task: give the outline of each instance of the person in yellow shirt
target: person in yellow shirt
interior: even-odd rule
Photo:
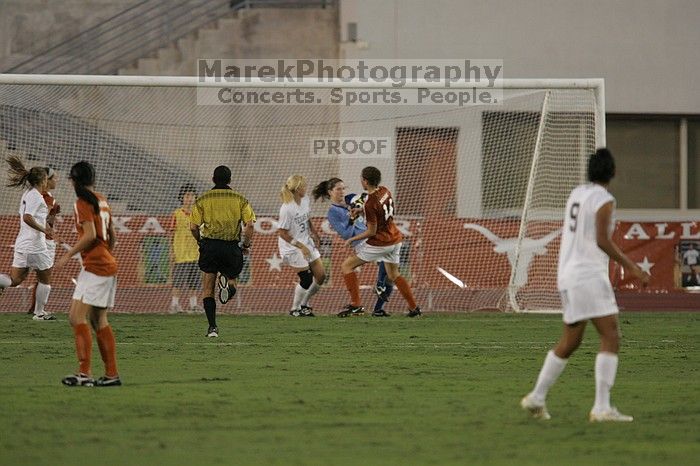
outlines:
[[[201,286],[201,273],[198,266],[199,252],[199,245],[190,232],[190,215],[197,196],[196,189],[191,185],[185,185],[180,188],[178,197],[182,205],[174,211],[172,220],[173,230],[173,241],[172,245],[174,261],[172,280],[172,298],[170,306],[170,313],[175,314],[183,311],[180,301],[181,294],[190,293],[188,311],[192,312],[203,311],[198,304],[198,293]]]
[[[199,267],[203,273],[203,305],[209,324],[206,337],[218,337],[218,328],[216,322],[216,303],[214,297],[218,273],[219,299],[222,304],[226,304],[236,293],[236,281],[243,268],[243,256],[250,250],[256,217],[251,205],[245,197],[231,189],[231,170],[224,165],[216,167],[212,179],[214,187],[200,196],[194,204],[190,218],[190,232],[199,244]]]

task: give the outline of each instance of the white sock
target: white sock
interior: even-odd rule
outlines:
[[[615,380],[618,364],[618,355],[613,353],[605,352],[601,352],[597,354],[595,365],[595,372],[596,390],[595,403],[593,409],[596,412],[602,412],[610,409],[610,392]]]
[[[566,366],[568,359],[557,357],[552,349],[547,354],[539,375],[534,389],[532,393],[534,397],[542,402],[545,401],[549,388],[553,385]]]
[[[298,284],[297,284],[294,291],[294,297],[292,310],[299,310],[301,305],[301,303],[307,293],[307,291]]]
[[[190,298],[189,302],[190,308],[194,308],[197,307],[198,303],[198,299],[197,295],[192,295]]]
[[[36,290],[36,297],[34,313],[36,315],[41,315],[45,313],[45,307],[48,300],[51,287],[52,286],[40,283],[37,283]]]
[[[12,285],[12,281],[10,277],[9,276],[4,274],[0,274],[0,288],[7,288],[11,286]]]
[[[179,297],[173,296],[171,300],[171,305],[172,307],[179,306]]]
[[[301,305],[302,305],[306,306],[311,298],[312,297],[320,290],[320,285],[314,280],[313,282],[307,291],[306,295],[302,298]]]

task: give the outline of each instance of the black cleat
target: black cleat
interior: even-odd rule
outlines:
[[[418,317],[422,315],[422,313],[419,306],[414,309],[409,311],[406,315],[406,316],[411,318],[416,317]]]
[[[74,374],[66,376],[62,380],[62,384],[68,386],[84,386],[91,387],[95,385],[95,380],[86,374],[78,373],[79,374]]]
[[[217,283],[219,288],[219,300],[221,304],[225,304],[236,295],[236,288],[228,283],[228,278],[224,275],[219,275]]]
[[[360,306],[354,306],[350,304],[337,314],[337,316],[342,318],[346,317],[364,315],[364,308]]]
[[[385,311],[383,309],[379,309],[372,312],[372,317],[390,317],[390,314],[389,314]]]
[[[293,317],[303,317],[302,311],[299,309],[294,309],[289,311],[289,315]]]
[[[383,285],[377,284],[376,284],[374,288],[375,293],[377,294],[378,298],[386,303],[388,302],[388,297],[386,293],[387,291],[387,287]]]
[[[218,333],[218,328],[214,326],[210,326],[205,336],[211,338],[216,338],[219,336]]]
[[[95,381],[95,386],[100,387],[121,386],[122,384],[121,380],[120,380],[119,376],[114,377],[110,377],[105,376],[101,377]]]
[[[315,317],[312,307],[306,305],[302,305],[300,311],[299,311],[302,317]]]

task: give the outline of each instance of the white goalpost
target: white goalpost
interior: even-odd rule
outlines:
[[[51,166],[60,176],[54,196],[63,207],[56,229],[62,242],[75,241],[71,207],[75,198],[66,176],[72,164],[84,159],[96,166],[99,189],[112,204],[118,236],[116,254],[120,268],[116,310],[127,312],[166,312],[171,299],[174,257],[172,213],[180,206],[179,190],[187,184],[200,194],[210,188],[213,168],[227,164],[233,172],[232,188],[249,199],[258,216],[253,251],[244,268],[237,298],[222,308],[223,312],[283,313],[289,310],[296,274],[279,262],[275,224],[280,204],[278,193],[287,177],[298,172],[306,177],[310,188],[331,177],[343,178],[349,192],[360,193],[359,173],[364,166],[377,166],[382,172],[382,183],[392,191],[396,204],[395,219],[405,239],[400,265],[424,311],[465,311],[489,309],[519,312],[556,312],[561,308],[556,287],[557,258],[564,206],[570,190],[585,179],[586,155],[605,145],[605,100],[603,79],[503,79],[501,100],[496,104],[455,106],[430,104],[338,105],[327,104],[334,92],[396,91],[392,86],[359,81],[333,82],[315,80],[275,82],[257,79],[233,83],[185,77],[42,75],[0,75],[0,156],[19,155],[28,166]],[[348,300],[339,265],[351,253],[324,220],[330,203],[312,200],[313,221],[322,235],[321,254],[330,279],[311,304],[320,312],[338,312]],[[12,261],[12,249],[19,224],[18,205],[22,193],[3,186],[0,190],[0,272],[6,272]],[[79,262],[75,261],[55,274],[49,310],[66,310]],[[30,282],[0,296],[0,312],[21,311],[28,305]],[[360,270],[364,306],[372,309],[377,268],[369,263]],[[222,88],[229,93],[268,93],[259,103],[210,102]],[[446,91],[445,83],[420,80],[401,86],[405,96],[423,90]],[[312,101],[275,104],[264,99],[289,98],[294,90],[314,96]],[[406,306],[398,292],[391,296],[386,311],[400,313]],[[483,83],[451,83],[449,91],[457,92],[488,87]],[[196,291],[182,290],[183,302]]]

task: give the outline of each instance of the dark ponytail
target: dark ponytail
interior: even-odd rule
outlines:
[[[6,160],[9,166],[9,182],[6,187],[37,187],[47,176],[47,170],[41,167],[34,167],[29,170],[26,169],[21,159],[16,156],[9,156]]]
[[[95,194],[87,188],[94,185],[95,181],[95,170],[89,162],[85,161],[81,161],[72,166],[70,172],[70,179],[73,181],[76,195],[79,199],[82,199],[92,205],[95,214],[99,214],[99,202]]]
[[[333,189],[337,183],[342,182],[342,180],[336,177],[327,180],[320,183],[313,189],[312,193],[314,200],[323,199],[330,199],[329,191]]]

